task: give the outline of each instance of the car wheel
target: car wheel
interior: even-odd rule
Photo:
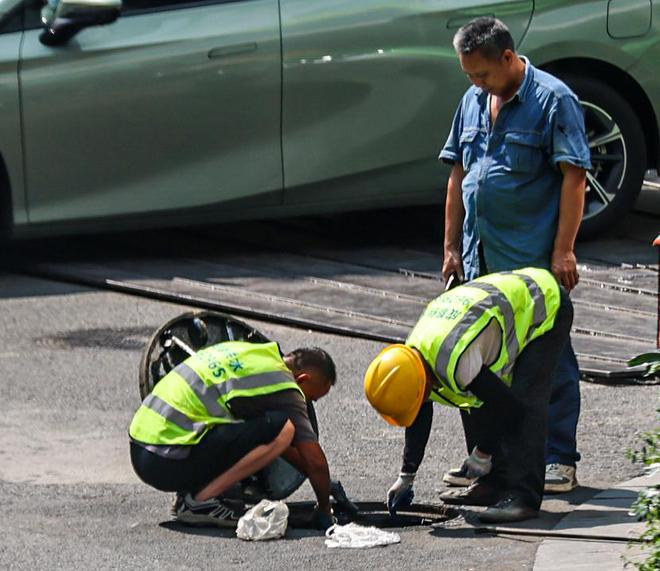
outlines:
[[[174,337],[195,351],[207,346],[223,341],[234,340],[248,341],[258,343],[265,343],[270,340],[258,331],[247,324],[222,313],[202,310],[184,313],[168,321],[155,331],[147,343],[141,357],[138,381],[141,401],[150,394],[156,384],[171,370],[189,356],[186,351],[172,342]],[[203,321],[205,338],[192,338],[191,324],[195,318]]]
[[[640,192],[646,167],[646,146],[643,130],[639,119],[628,102],[611,87],[596,79],[560,73],[560,78],[576,93],[583,107],[586,131],[591,154],[592,169],[587,173],[587,189],[583,219],[579,237],[586,238],[594,237],[622,219],[632,206]]]

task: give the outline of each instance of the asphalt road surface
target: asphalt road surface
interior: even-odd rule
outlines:
[[[139,402],[137,383],[138,362],[147,336],[163,322],[188,308],[113,293],[97,291],[9,274],[0,275],[0,411],[0,492],[3,500],[0,521],[0,568],[18,569],[131,568],[186,569],[259,568],[282,569],[523,569],[532,567],[538,539],[507,539],[477,535],[466,526],[435,531],[427,527],[400,530],[402,544],[373,550],[327,550],[319,532],[290,530],[285,540],[246,544],[227,531],[190,529],[171,524],[168,511],[171,498],[144,485],[133,475],[128,458],[127,426]],[[323,443],[335,478],[339,478],[354,501],[382,500],[399,470],[403,431],[388,426],[371,410],[362,393],[362,374],[382,344],[251,322],[287,350],[304,345],[321,345],[333,355],[339,371],[338,385],[317,407]],[[572,493],[544,501],[542,518],[530,526],[548,529],[566,512],[599,490],[636,475],[640,471],[625,458],[625,450],[639,444],[639,434],[654,425],[658,386],[607,386],[583,383],[579,444],[583,457],[577,473],[582,487]],[[433,433],[416,484],[416,501],[435,502],[442,472],[463,460],[464,448],[458,413],[436,406]],[[307,483],[291,499],[313,499],[312,490]]]
[[[400,545],[368,550],[329,550],[319,532],[290,529],[283,540],[252,544],[236,539],[231,531],[190,529],[172,523],[169,516],[170,496],[150,489],[136,478],[129,463],[127,427],[139,403],[137,376],[140,356],[148,336],[164,322],[190,308],[23,276],[8,271],[0,274],[0,429],[3,438],[0,447],[0,569],[224,569],[460,569],[532,569],[539,540],[527,537],[515,539],[477,535],[467,524],[440,530],[427,527],[401,529]],[[358,501],[382,500],[398,473],[404,431],[386,425],[367,404],[362,391],[363,372],[383,344],[249,321],[288,351],[298,346],[319,345],[330,351],[338,366],[339,380],[329,396],[317,404],[322,440],[334,477],[340,479],[350,497]],[[525,526],[534,529],[550,529],[567,512],[599,491],[640,473],[626,458],[626,449],[640,445],[640,434],[655,426],[658,386],[611,386],[582,383],[582,412],[578,438],[583,457],[577,472],[582,487],[570,494],[545,499],[541,518]],[[460,463],[465,453],[458,412],[436,406],[432,437],[415,485],[416,501],[436,503],[442,472]],[[659,194],[645,190],[640,200],[646,215],[660,212]],[[314,499],[310,486],[305,483],[291,500]],[[635,220],[627,225],[630,234],[641,233]],[[611,250],[612,235],[602,248]],[[646,243],[647,234],[636,237]]]

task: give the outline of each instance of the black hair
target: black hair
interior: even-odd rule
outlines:
[[[505,50],[515,51],[515,44],[508,28],[502,21],[493,17],[481,17],[473,20],[460,28],[456,33],[453,40],[454,48],[459,55],[468,55],[478,51],[487,59],[497,59],[501,57]]]
[[[299,371],[303,371],[310,368],[315,368],[334,386],[336,382],[336,370],[335,365],[330,355],[324,350],[318,347],[306,347],[293,350],[286,356],[291,356],[293,361],[293,366]]]

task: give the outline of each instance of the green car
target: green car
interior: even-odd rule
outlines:
[[[45,8],[40,0],[0,0],[0,210],[13,237],[203,223],[417,204],[440,204],[449,172],[436,158],[447,136],[455,108],[468,84],[452,48],[452,37],[459,26],[480,15],[496,15],[510,27],[521,51],[536,65],[566,80],[583,102],[593,161],[583,231],[591,236],[621,218],[638,194],[645,170],[659,165],[660,69],[660,6],[656,0],[530,0],[481,2],[477,0],[123,0],[52,0]]]

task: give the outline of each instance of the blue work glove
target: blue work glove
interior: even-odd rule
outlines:
[[[316,506],[313,513],[312,520],[313,524],[315,528],[322,531],[326,531],[328,528],[337,523],[337,519],[332,514],[328,514],[318,509],[318,506]]]
[[[356,517],[359,512],[358,506],[349,499],[340,481],[338,480],[331,480],[331,495],[335,502],[335,506],[337,509],[346,513],[352,517]]]
[[[387,503],[389,513],[393,516],[396,515],[397,509],[411,505],[414,497],[413,485],[415,474],[400,473],[399,477],[392,487],[388,490]]]

